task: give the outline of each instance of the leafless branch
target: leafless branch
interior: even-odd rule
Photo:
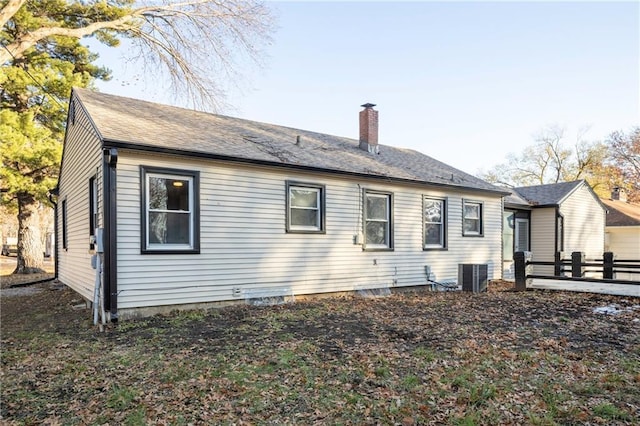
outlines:
[[[245,59],[260,66],[262,54],[260,46],[269,42],[273,21],[269,11],[262,3],[252,0],[192,0],[179,2],[167,0],[144,2],[119,19],[92,22],[82,27],[72,28],[57,26],[43,27],[25,34],[0,50],[0,63],[6,63],[19,58],[38,42],[55,36],[81,38],[103,32],[131,39],[136,49],[129,58],[135,61],[140,60],[147,71],[168,75],[173,90],[194,105],[216,109],[223,94],[221,81],[236,82],[238,75],[238,61]],[[0,11],[0,18],[7,22],[27,0],[10,0]]]

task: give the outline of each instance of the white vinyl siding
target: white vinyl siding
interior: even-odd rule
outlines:
[[[574,251],[584,252],[587,259],[601,258],[604,250],[605,210],[591,192],[585,185],[581,185],[578,189],[571,194],[560,206],[560,213],[564,218],[564,251],[568,257]]]
[[[618,227],[606,227],[606,240],[605,251],[609,251],[614,253],[615,259],[626,260],[640,260],[640,226],[620,226]],[[640,281],[640,270],[634,270],[638,273],[628,273],[624,272],[616,274],[615,278]]]
[[[600,203],[586,185],[582,185],[576,190],[560,205],[560,213],[563,217],[564,236],[563,243],[565,256],[569,257],[572,252],[584,252],[586,260],[601,259],[604,251],[604,237],[606,212]],[[601,274],[593,274],[587,273],[587,276],[601,276]]]
[[[230,300],[240,300],[247,290],[289,286],[295,295],[355,290],[364,286],[381,287],[425,285],[424,265],[430,265],[437,279],[457,279],[457,263],[488,263],[490,279],[500,278],[501,200],[499,196],[487,196],[420,186],[394,185],[375,180],[352,180],[319,173],[309,173],[227,164],[220,162],[138,154],[120,149],[118,167],[118,228],[117,244],[119,309]],[[177,167],[200,172],[201,254],[144,256],[140,254],[140,164],[158,167]],[[326,188],[326,234],[313,235],[282,232],[286,219],[286,192],[283,188],[285,181],[316,182]],[[363,187],[393,194],[393,205],[397,213],[393,219],[394,251],[363,251],[362,245],[353,243],[363,228]],[[451,234],[448,241],[448,251],[423,252],[423,217],[422,196],[427,191],[437,197],[448,198],[448,221]],[[483,202],[485,211],[485,238],[462,239],[462,198],[471,196]]]
[[[78,103],[75,107],[75,120],[69,123],[66,133],[62,166],[59,181],[60,194],[58,198],[58,279],[76,291],[86,299],[92,300],[95,280],[95,271],[91,266],[90,237],[91,233],[88,215],[90,211],[90,197],[89,182],[92,177],[96,178],[97,199],[93,206],[97,208],[97,225],[102,227],[102,151],[100,141],[92,129],[92,124]],[[63,200],[66,205],[66,249],[63,248],[62,233],[63,229],[62,212]]]
[[[531,213],[531,239],[530,243],[533,261],[554,261],[555,249],[556,227],[556,207],[532,209]],[[544,274],[553,275],[554,270],[553,266],[534,265],[532,270],[534,274]]]
[[[613,252],[617,259],[634,260],[640,260],[640,226],[624,226],[614,227],[610,226],[606,228],[607,243],[606,241],[605,251]]]

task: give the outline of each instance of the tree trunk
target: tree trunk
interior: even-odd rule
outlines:
[[[18,230],[17,253],[17,265],[14,274],[28,274],[45,272],[43,269],[44,262],[43,247],[40,235],[40,218],[38,212],[39,203],[33,195],[24,193],[18,194]]]

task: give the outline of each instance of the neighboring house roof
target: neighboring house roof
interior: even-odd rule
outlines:
[[[504,190],[414,150],[381,145],[379,155],[371,154],[360,149],[358,140],[186,109],[74,88],[74,92],[91,118],[106,147],[124,148],[271,165],[385,178],[393,180],[426,183],[444,186],[466,188],[506,195]]]
[[[527,201],[531,206],[558,206],[576,190],[581,185],[587,183],[583,180],[577,180],[577,181],[540,185],[513,188],[514,192]]]
[[[617,200],[601,199],[602,203],[606,205],[608,209],[608,213],[606,216],[606,226],[640,226],[640,205]]]

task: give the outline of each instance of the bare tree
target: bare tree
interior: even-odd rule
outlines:
[[[92,0],[68,2],[61,0],[42,2],[42,12],[47,18],[39,28],[23,32],[12,24],[12,17],[30,0],[8,0],[0,10],[0,26],[11,31],[13,36],[0,52],[0,65],[17,61],[30,49],[38,44],[43,44],[57,37],[80,38],[93,36],[102,42],[115,46],[121,38],[129,39],[137,49],[129,54],[131,59],[142,61],[146,73],[161,72],[169,77],[174,91],[194,105],[217,108],[223,96],[222,86],[214,80],[221,72],[225,81],[235,81],[238,73],[237,61],[248,59],[259,64],[262,57],[261,46],[270,40],[269,36],[273,28],[273,19],[268,8],[258,1],[248,0],[190,0],[176,1]]]
[[[563,144],[565,129],[556,125],[543,129],[536,137],[536,144],[537,150],[531,153],[534,160],[538,163],[540,172],[539,177],[540,183],[556,183],[561,181],[564,177],[565,170],[572,153]]]
[[[636,127],[626,134],[621,131],[612,132],[607,141],[607,146],[610,151],[610,166],[618,170],[619,174],[619,178],[616,185],[627,190],[629,199],[636,202],[640,202],[640,127]]]
[[[97,80],[109,80],[111,71],[95,64],[98,56],[80,41],[85,37],[92,37],[111,47],[118,46],[121,40],[128,39],[134,46],[132,57],[138,59],[145,68],[145,76],[151,79],[154,72],[170,76],[177,100],[215,110],[224,98],[221,82],[236,82],[246,59],[260,64],[261,46],[268,42],[273,23],[269,10],[256,0],[0,0],[0,204],[9,206],[18,213],[18,257],[15,273],[27,274],[41,271],[43,261],[39,219],[42,203],[47,201],[48,192],[55,187],[61,157],[67,104],[72,86],[89,87]]]
[[[507,186],[514,186],[533,185],[559,182],[563,177],[564,169],[572,152],[563,146],[564,129],[558,126],[550,126],[537,133],[534,137],[535,143],[525,148],[521,154],[508,154],[506,162],[497,166],[490,172],[482,176],[487,180]]]
[[[572,147],[567,145],[564,128],[554,125],[543,129],[534,136],[534,143],[526,148],[519,154],[507,154],[507,161],[496,166],[488,172],[482,173],[481,177],[490,182],[509,187],[536,185],[586,179],[594,189],[603,196],[610,190],[612,170],[609,169],[606,163],[607,154],[605,146],[601,143],[588,141],[586,137],[587,128],[580,130]]]

